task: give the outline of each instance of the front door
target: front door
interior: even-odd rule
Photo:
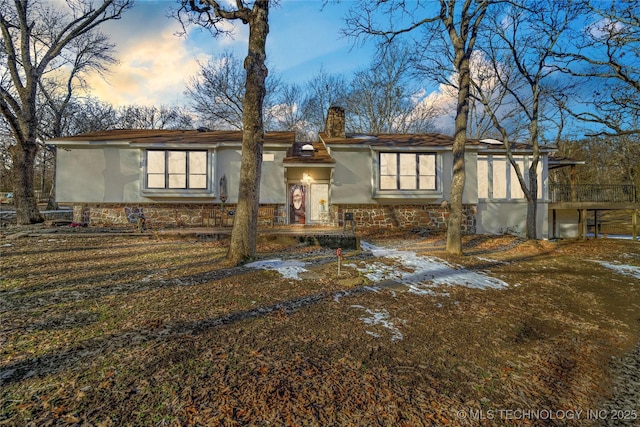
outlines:
[[[302,184],[289,184],[289,224],[306,224],[306,202],[307,186]]]

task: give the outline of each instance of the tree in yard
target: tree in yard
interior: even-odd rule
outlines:
[[[243,127],[242,152],[238,201],[227,258],[232,264],[237,264],[256,255],[257,215],[258,211],[264,134],[263,106],[266,93],[266,81],[268,73],[266,63],[266,41],[269,29],[268,22],[269,0],[256,0],[252,2],[237,0],[234,6],[216,0],[200,0],[197,5],[195,0],[180,0],[180,7],[176,13],[182,22],[191,22],[211,30],[214,35],[220,35],[229,32],[222,25],[228,21],[238,20],[249,27],[248,53],[244,61],[246,73],[245,91],[242,105]]]
[[[43,77],[46,72],[68,63],[67,55],[74,40],[92,33],[100,24],[113,19],[118,19],[124,11],[132,6],[132,0],[112,0],[94,1],[84,0],[63,3],[41,2],[30,0],[17,0],[12,2],[3,0],[0,4],[0,29],[3,48],[0,52],[1,75],[0,80],[0,109],[12,132],[15,142],[9,149],[11,156],[17,224],[28,224],[42,221],[34,195],[34,163],[38,149],[38,94]]]
[[[632,135],[640,135],[640,0],[620,0],[604,1],[588,0],[587,21],[581,34],[572,38],[572,49],[556,53],[562,62],[563,70],[577,78],[584,89],[581,94],[580,102],[569,110],[574,116],[589,126],[588,134],[613,136]]]
[[[545,0],[521,0],[507,3],[495,8],[490,18],[486,20],[481,33],[479,47],[490,65],[484,74],[477,75],[472,79],[473,93],[482,104],[495,129],[499,132],[509,161],[517,176],[521,188],[527,200],[526,238],[537,239],[538,174],[541,144],[541,126],[544,121],[545,100],[552,100],[568,90],[569,85],[561,85],[552,79],[558,74],[554,64],[553,52],[559,49],[563,40],[569,32],[574,21],[581,14],[581,4],[574,2],[549,2]],[[519,115],[527,126],[527,141],[533,151],[527,171],[523,170],[524,165],[515,160],[512,151],[513,131],[509,129],[506,118],[500,116],[500,109],[504,110],[506,102],[510,111]],[[488,79],[501,88],[500,93],[506,95],[495,99],[486,89]]]
[[[450,211],[448,224],[446,249],[449,253],[462,254],[462,240],[463,194],[465,182],[465,146],[466,142],[471,80],[470,60],[475,47],[478,30],[490,4],[490,0],[441,0],[437,3],[430,1],[407,2],[403,0],[361,0],[351,10],[346,20],[347,27],[346,34],[357,37],[379,37],[387,44],[404,35],[418,33],[422,30],[422,37],[416,39],[416,52],[422,51],[428,59],[428,66],[422,69],[439,80],[445,79],[449,83],[448,79],[452,70],[457,74],[454,84],[457,90],[457,99],[453,151],[453,175],[449,205]],[[381,23],[378,19],[382,16],[386,17]]]

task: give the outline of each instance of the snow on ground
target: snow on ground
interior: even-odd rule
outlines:
[[[245,265],[247,267],[268,270],[273,270],[277,271],[285,278],[300,280],[299,274],[303,272],[307,271],[304,267],[307,263],[295,260],[286,260],[274,259],[272,260],[266,260],[253,262]]]
[[[611,263],[604,261],[593,260],[605,267],[615,271],[620,274],[631,276],[640,279],[640,267],[628,265],[617,263]]]
[[[398,261],[403,268],[397,265],[389,266],[385,264],[376,262],[369,263],[367,267],[359,270],[372,282],[378,282],[390,280],[406,285],[410,292],[421,294],[433,294],[433,290],[429,289],[441,285],[458,285],[482,289],[488,288],[499,289],[509,287],[507,283],[499,279],[488,276],[480,272],[471,271],[448,263],[435,257],[418,256],[415,252],[375,246],[366,242],[361,242],[362,249],[372,252],[374,256],[388,258]]]
[[[391,335],[391,341],[402,340],[403,336],[402,332],[395,326],[388,311],[385,309],[378,309],[372,310],[359,305],[353,305],[350,307],[360,309],[365,311],[366,315],[361,316],[360,319],[365,325],[378,325],[390,331]],[[366,331],[366,333],[377,338],[382,337],[378,334],[371,331]],[[401,323],[406,323],[406,321],[398,319]]]

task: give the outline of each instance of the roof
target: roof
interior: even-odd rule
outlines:
[[[548,166],[549,164],[549,169],[555,169],[568,166],[583,165],[587,163],[583,160],[579,160],[573,159],[569,157],[555,154],[549,157]]]
[[[327,145],[338,146],[362,146],[398,148],[401,147],[452,147],[454,142],[454,137],[447,135],[437,133],[417,134],[379,134],[375,135],[361,134],[346,134],[346,138],[328,138],[326,133],[320,133],[319,136]],[[504,145],[499,141],[485,139],[481,140],[475,139],[468,139],[465,145],[476,147],[480,150],[490,150],[504,151]],[[527,144],[515,142],[511,144],[511,149],[516,150],[531,150],[531,146]],[[549,147],[540,147],[543,149],[549,149]]]
[[[330,156],[325,146],[322,142],[309,143],[307,142],[294,142],[293,146],[287,151],[287,156],[283,159],[283,163],[302,163],[306,164],[315,163],[335,163],[335,159]],[[302,156],[302,147],[307,144],[311,144],[314,149],[313,156]]]
[[[420,146],[442,146],[444,147],[453,145],[453,137],[441,134],[434,133],[424,134],[380,134],[376,135],[360,134],[347,134],[345,138],[327,137],[326,133],[320,133],[319,136],[325,143],[330,145],[369,146],[385,146],[392,147],[403,146],[407,147]]]
[[[158,130],[124,129],[117,129],[76,135],[68,137],[62,137],[49,140],[49,143],[56,144],[62,144],[66,142],[73,142],[77,143],[86,142],[120,142],[140,144],[155,144],[159,143],[174,144],[205,144],[228,143],[242,143],[242,131],[233,131],[185,130]],[[295,132],[267,132],[265,135],[265,143],[270,144],[284,144],[291,145],[295,137]]]

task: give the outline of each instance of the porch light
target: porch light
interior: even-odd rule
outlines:
[[[314,149],[313,145],[309,144],[306,144],[301,147],[301,155],[304,157],[312,157],[314,154],[315,149]]]
[[[310,183],[312,179],[310,175],[307,173],[303,173],[303,176],[302,181],[307,184],[309,184]]]

